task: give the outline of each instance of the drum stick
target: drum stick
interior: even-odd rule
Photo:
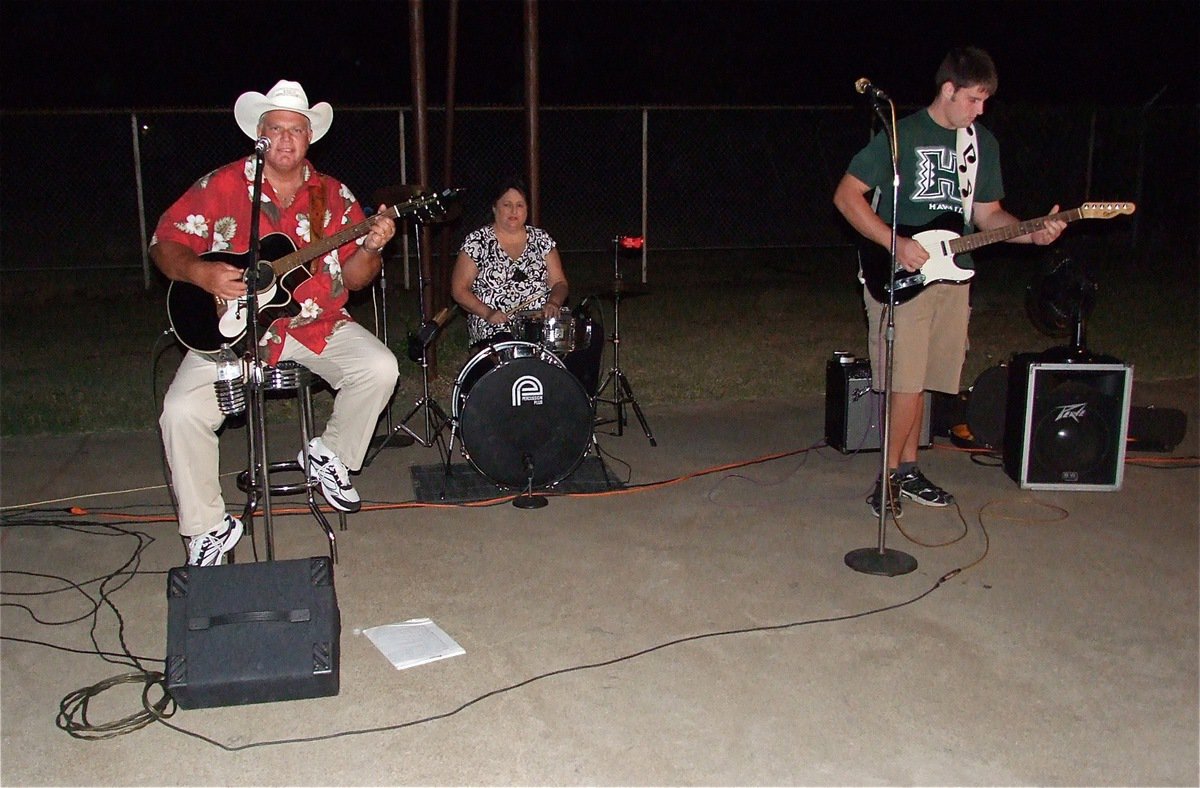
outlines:
[[[535,294],[523,302],[519,304],[511,310],[505,312],[507,319],[511,319],[512,316],[524,309],[538,299],[540,296]]]

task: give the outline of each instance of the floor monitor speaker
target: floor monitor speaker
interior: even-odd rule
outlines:
[[[1040,489],[1109,491],[1120,489],[1123,478],[1133,367],[1120,363],[1042,363],[1035,354],[1017,355],[1010,366],[1006,426],[1003,455],[1005,471],[1023,488]]]
[[[339,690],[340,618],[334,590],[332,562],[325,556],[313,558],[200,567],[194,566],[175,567],[168,572],[166,688],[181,708],[189,709],[337,695]]]

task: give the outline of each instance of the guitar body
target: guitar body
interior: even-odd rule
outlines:
[[[955,255],[948,249],[951,242],[961,238],[962,218],[957,214],[947,211],[928,224],[916,227],[902,225],[897,228],[897,235],[914,239],[929,253],[929,259],[920,270],[912,273],[897,264],[895,278],[895,301],[897,305],[905,303],[923,292],[926,286],[938,283],[966,283],[973,277],[975,271],[958,267],[954,261]],[[890,283],[891,265],[891,253],[874,243],[861,249],[860,258],[864,283],[874,299],[881,303],[887,303]]]
[[[974,271],[959,267],[955,262],[955,255],[1038,231],[1049,221],[1071,222],[1081,219],[1109,219],[1134,213],[1136,206],[1130,202],[1088,202],[1077,208],[964,236],[960,235],[962,220],[958,215],[950,212],[941,214],[929,224],[919,227],[897,227],[898,235],[914,239],[927,251],[929,258],[919,271],[913,273],[897,266],[894,289],[896,305],[903,304],[922,292],[927,285],[939,283],[965,283],[973,277]],[[860,258],[863,282],[877,302],[888,303],[891,277],[891,253],[873,244],[860,250]]]
[[[203,289],[189,282],[171,282],[167,296],[167,311],[171,326],[180,342],[190,349],[204,353],[216,353],[223,344],[235,345],[241,342],[247,331],[247,306],[244,299],[220,301]],[[258,267],[259,276],[258,299],[258,321],[265,326],[279,317],[297,313],[298,309],[291,296],[292,291],[310,277],[307,267],[297,266],[279,279],[269,265],[262,263]],[[274,261],[293,253],[297,250],[288,235],[280,233],[271,233],[260,240],[260,261]],[[245,271],[251,262],[249,253],[210,252],[200,255],[203,260],[227,263]]]

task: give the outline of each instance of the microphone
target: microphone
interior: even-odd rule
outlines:
[[[866,95],[870,98],[881,101],[890,101],[889,97],[883,90],[872,84],[868,78],[863,77],[855,81],[855,90],[860,94]]]
[[[264,135],[256,140],[254,148],[257,153],[265,153],[270,149],[271,143],[270,139]]]

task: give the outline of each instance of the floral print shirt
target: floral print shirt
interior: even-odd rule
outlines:
[[[248,251],[251,203],[256,158],[251,156],[223,166],[201,178],[161,216],[150,245],[169,240],[188,246],[199,254],[216,251],[242,255]],[[332,333],[342,324],[353,320],[345,307],[349,296],[342,279],[341,264],[359,248],[363,239],[355,239],[306,264],[312,276],[295,288],[291,295],[300,310],[297,315],[277,319],[259,336],[269,365],[279,362],[285,337],[290,336],[317,354],[323,351]],[[336,179],[319,174],[307,160],[304,164],[304,182],[290,206],[284,208],[267,179],[262,184],[259,237],[280,232],[298,249],[320,238],[329,237],[366,219],[363,209],[352,193]],[[324,215],[316,218],[323,229],[317,238],[312,231],[313,193],[318,189],[324,189]],[[291,285],[303,278],[297,271],[286,279]]]
[[[527,243],[523,253],[515,260],[508,255],[500,244],[492,225],[487,225],[467,235],[460,248],[477,264],[478,272],[470,290],[489,307],[507,312],[529,309],[540,309],[549,296],[550,288],[547,284],[546,258],[556,244],[549,234],[538,228],[526,226]],[[492,325],[478,315],[468,315],[468,329],[471,342],[475,343],[511,329],[506,325]]]

